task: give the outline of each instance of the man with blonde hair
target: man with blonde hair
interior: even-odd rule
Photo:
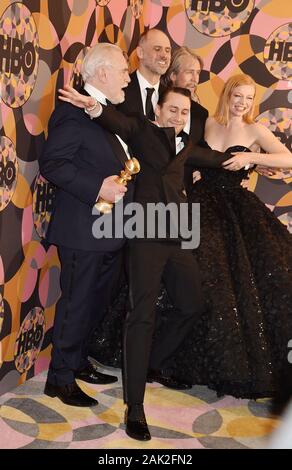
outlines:
[[[186,46],[183,46],[178,48],[173,52],[170,65],[168,70],[163,78],[163,83],[168,87],[173,86],[175,81],[179,81],[184,88],[188,88],[190,90],[193,101],[199,102],[199,98],[196,94],[196,91],[199,80],[200,73],[203,68],[203,61],[201,57],[192,49],[191,49]]]
[[[205,124],[208,117],[208,110],[198,103],[198,97],[196,93],[197,86],[199,82],[200,73],[203,67],[203,61],[201,57],[195,53],[195,51],[185,46],[176,49],[173,53],[170,65],[163,79],[163,84],[167,86],[176,86],[189,89],[191,93],[192,99],[189,118],[185,127],[181,135],[186,140],[190,137],[193,144],[198,145],[204,143],[204,138]],[[197,179],[201,178],[198,171],[193,174],[191,166],[186,166],[185,171],[185,184],[187,191],[192,188],[194,176]],[[207,154],[208,150],[209,149],[205,149]]]

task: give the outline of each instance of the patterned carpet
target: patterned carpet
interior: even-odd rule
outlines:
[[[67,406],[58,399],[42,395],[47,373],[40,374],[11,392],[0,397],[0,449],[7,449],[162,449],[232,449],[265,448],[271,433],[279,424],[279,419],[271,414],[271,403],[268,399],[255,401],[235,399],[227,396],[218,398],[215,392],[201,386],[195,386],[189,391],[174,391],[157,384],[147,384],[145,408],[152,437],[151,441],[143,443],[130,439],[125,435],[123,420],[124,407],[122,396],[121,375],[118,370],[119,382],[109,385],[90,385],[80,381],[79,384],[85,392],[99,401],[99,406],[92,408],[80,408]]]

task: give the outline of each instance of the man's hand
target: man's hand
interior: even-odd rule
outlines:
[[[201,175],[200,171],[194,171],[192,174],[193,180],[193,184],[200,180],[201,179]]]
[[[250,183],[249,179],[243,179],[240,185],[241,187],[245,189],[249,189],[249,183]]]
[[[100,189],[100,191],[97,200],[100,196],[101,197],[106,201],[111,203],[115,203],[119,201],[125,194],[127,190],[127,187],[123,185],[116,182],[116,179],[119,177],[116,175],[115,175],[105,178]]]
[[[247,153],[243,152],[238,152],[240,153],[232,154],[233,156],[229,159],[225,161],[222,165],[225,169],[232,171],[237,171],[245,167],[245,166],[250,164],[250,155],[247,151]]]
[[[81,94],[76,90],[67,84],[67,85],[64,86],[64,89],[58,89],[59,94],[60,92],[59,98],[60,100],[68,102],[74,105],[75,106],[82,108],[89,108],[89,109],[95,106],[96,104],[96,99],[92,97],[83,95]]]
[[[261,175],[268,177],[274,176],[278,173],[276,172],[280,169],[275,168],[271,168],[259,165],[257,165],[255,169],[255,171]]]

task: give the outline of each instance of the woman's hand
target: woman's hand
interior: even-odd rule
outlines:
[[[251,155],[253,155],[249,152],[241,152],[237,153],[231,155],[234,155],[229,159],[225,161],[222,165],[225,169],[232,171],[237,171],[243,168],[251,163]]]
[[[89,109],[95,107],[95,106],[97,102],[95,98],[88,96],[83,95],[69,85],[65,85],[63,89],[58,89],[59,95],[59,99],[63,101],[68,102],[78,107],[83,108]]]

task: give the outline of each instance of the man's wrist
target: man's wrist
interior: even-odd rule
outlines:
[[[85,108],[87,113],[89,113],[94,110],[97,106],[98,105],[98,101],[95,99],[94,98],[94,103],[93,105],[88,107],[87,105]],[[93,99],[92,97],[91,99]]]
[[[90,117],[92,119],[96,118],[100,116],[102,112],[102,107],[100,103],[96,100],[95,99],[95,104],[92,106],[88,108],[87,106],[85,109],[85,111]]]
[[[260,164],[259,159],[259,155],[256,151],[255,153],[250,153],[249,156],[249,162],[250,166],[251,166],[255,165]]]

